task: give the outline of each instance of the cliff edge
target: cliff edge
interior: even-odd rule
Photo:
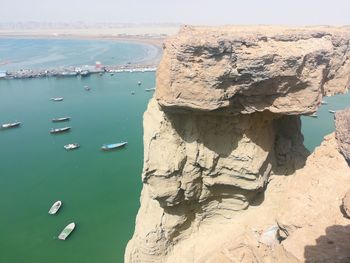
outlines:
[[[310,156],[303,144],[300,115],[311,114],[317,110],[323,96],[347,91],[350,78],[350,27],[316,27],[292,28],[260,26],[256,27],[184,27],[178,35],[167,40],[164,46],[164,54],[157,73],[157,86],[155,98],[151,100],[144,115],[144,163],[142,176],[143,188],[141,196],[141,206],[137,216],[135,232],[126,249],[125,262],[295,262],[303,261],[318,262],[320,256],[329,257],[326,262],[339,262],[334,259],[350,259],[347,247],[350,243],[348,222],[340,210],[342,198],[350,185],[350,172],[347,162],[339,152],[334,135],[328,136],[323,144]],[[331,244],[321,238],[330,227]],[[333,246],[325,248],[323,242]],[[319,236],[322,244],[316,243]]]

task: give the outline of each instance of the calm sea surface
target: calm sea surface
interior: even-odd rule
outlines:
[[[105,65],[125,64],[129,62],[140,63],[156,56],[158,51],[156,47],[150,45],[110,41],[84,40],[54,39],[0,39],[0,69],[9,70],[33,68],[44,68],[64,66],[78,66],[87,64],[91,65],[100,60]]]
[[[87,77],[30,79],[26,80],[0,80],[0,123],[18,120],[24,124],[19,128],[0,131],[0,262],[28,263],[65,262],[70,263],[123,262],[124,249],[133,232],[136,213],[138,208],[141,185],[140,177],[143,158],[142,131],[142,116],[153,93],[143,91],[147,88],[153,88],[155,84],[155,73],[120,73],[113,76],[107,74],[102,76],[94,75]],[[333,115],[328,113],[328,109],[340,109],[349,105],[349,95],[326,98],[329,104],[321,107],[318,113],[318,119],[303,116],[303,131],[307,147],[311,150],[322,141],[323,136],[333,131]],[[84,53],[75,53],[81,44],[93,47],[100,47],[101,41],[73,41],[39,40],[45,42],[46,46],[56,46],[58,55],[65,50],[65,62],[60,65],[94,62],[95,58],[91,59]],[[150,55],[143,45],[109,42],[105,41],[103,45],[115,45],[106,56],[98,56],[98,60],[105,61],[122,53],[127,60],[141,60]],[[78,226],[67,241],[61,241],[56,238],[61,230],[69,223],[74,221]],[[128,141],[127,148],[111,152],[101,152],[101,144]],[[21,64],[34,65],[32,57],[39,60],[43,55],[35,52],[30,54],[24,52],[22,56],[17,55]],[[63,206],[57,215],[51,217],[47,212],[55,200],[63,200]],[[49,130],[53,127],[62,127],[66,125],[72,126],[72,130],[67,134],[50,135]],[[0,50],[9,45],[23,45],[22,40],[0,40]],[[68,152],[64,150],[63,145],[76,142],[82,144],[80,149]],[[50,119],[63,116],[72,116],[71,122],[66,123],[52,123]],[[64,97],[64,102],[53,102],[48,99],[55,96]],[[92,88],[90,92],[84,91],[85,84]],[[119,59],[115,64],[124,63],[124,59]],[[34,43],[31,49],[39,50]],[[142,81],[142,86],[137,85],[138,80]],[[72,47],[72,55],[68,55]],[[94,55],[94,51],[86,53]],[[133,90],[136,94],[130,95]]]

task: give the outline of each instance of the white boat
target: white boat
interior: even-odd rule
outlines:
[[[321,103],[323,105],[327,105],[328,103],[326,101],[322,100]]]
[[[150,89],[145,89],[145,91],[150,92],[151,91],[155,91],[157,89],[153,88],[148,88]]]
[[[69,224],[68,224],[59,235],[58,238],[61,240],[66,240],[66,239],[71,233],[75,228],[75,224],[74,222]]]
[[[60,133],[68,131],[72,128],[70,127],[65,127],[61,128],[55,128],[57,129],[52,128],[50,131],[51,134]]]
[[[119,143],[109,144],[105,144],[100,148],[103,150],[107,151],[112,150],[123,147],[128,143],[126,142],[123,142]]]
[[[337,112],[334,110],[329,110],[329,113],[335,114]]]
[[[138,81],[138,85],[140,86],[142,84],[141,81]]]
[[[88,86],[84,86],[84,88],[86,91],[90,91],[92,89]]]
[[[63,98],[61,97],[54,97],[56,98],[51,98],[50,100],[58,102],[59,101],[63,101]]]
[[[72,150],[77,149],[81,146],[77,143],[73,143],[65,145],[64,144],[64,148],[67,150]]]
[[[52,122],[62,122],[69,121],[71,117],[59,117],[61,118],[56,118],[52,119]]]
[[[52,206],[49,211],[48,213],[52,215],[56,214],[58,210],[59,210],[62,204],[62,202],[60,201],[56,201]]]
[[[18,121],[11,123],[6,123],[1,125],[1,128],[5,129],[10,128],[19,127],[21,123],[22,122],[16,122]]]
[[[312,113],[314,114],[308,115],[307,116],[315,118],[318,118],[318,115],[316,113]]]

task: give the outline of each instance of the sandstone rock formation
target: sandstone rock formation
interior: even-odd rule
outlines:
[[[340,151],[344,156],[349,163],[350,163],[350,107],[349,109],[336,112],[335,116],[336,136],[338,144]]]
[[[315,153],[307,158],[308,153],[303,145],[303,137],[301,133],[300,114],[310,114],[317,109],[323,95],[345,91],[349,84],[350,68],[350,40],[349,28],[280,28],[258,27],[190,28],[186,27],[175,37],[166,42],[163,57],[157,73],[157,86],[156,97],[151,100],[144,116],[144,164],[142,177],[143,185],[140,208],[136,221],[135,233],[126,250],[124,262],[295,262],[318,259],[318,252],[329,249],[329,259],[350,258],[343,245],[336,246],[340,254],[333,253],[334,247],[326,248],[313,243],[329,225],[338,225],[337,231],[344,233],[345,220],[340,210],[341,200],[350,184],[350,170],[344,158],[337,150],[335,137],[331,134]],[[341,242],[332,237],[333,245]],[[311,245],[307,252],[303,250],[307,245]]]
[[[211,111],[218,110],[233,113],[249,113],[267,110],[274,113],[293,114],[303,114],[315,112],[323,95],[344,92],[349,84],[350,58],[350,50],[349,41],[350,27],[344,28],[335,28],[325,27],[287,28],[263,26],[255,27],[184,27],[179,34],[165,42],[163,57],[159,66],[157,78],[157,98],[161,106],[167,107],[167,111],[181,108],[204,111]]]

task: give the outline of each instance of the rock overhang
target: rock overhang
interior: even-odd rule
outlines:
[[[293,115],[310,114],[316,111],[322,100],[322,96],[345,92],[349,84],[350,74],[350,27],[305,27],[301,28],[260,26],[190,27],[186,26],[181,29],[179,34],[167,40],[164,45],[164,53],[157,72],[157,85],[156,98],[160,106],[166,111],[178,111],[211,112],[229,114],[248,114],[256,112],[268,111],[285,115]]]

